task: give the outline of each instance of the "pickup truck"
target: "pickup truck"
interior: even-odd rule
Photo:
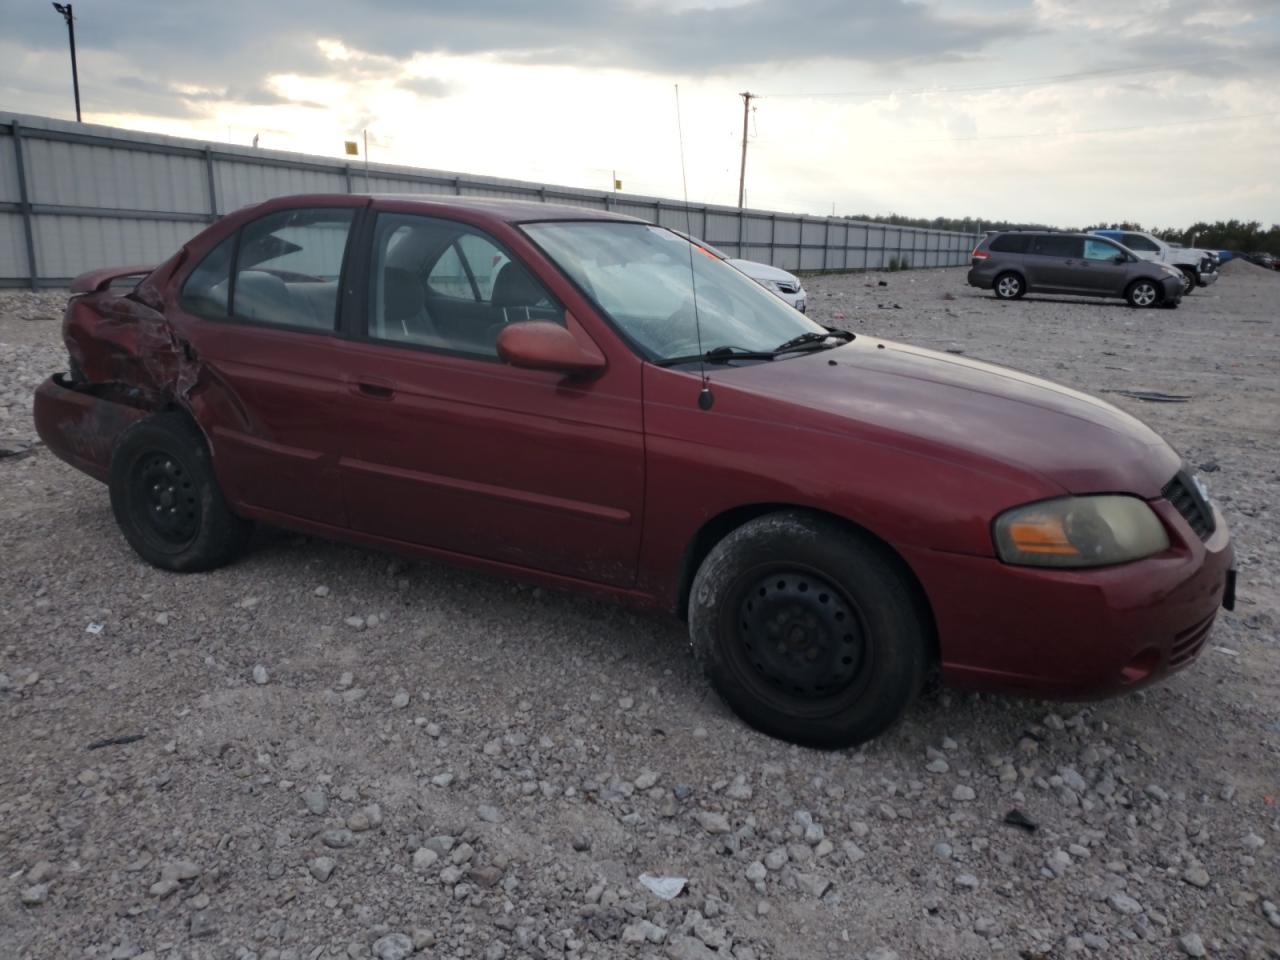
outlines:
[[[1184,295],[1190,294],[1197,286],[1206,287],[1217,281],[1219,258],[1217,254],[1211,251],[1172,245],[1151,234],[1137,231],[1110,229],[1096,229],[1089,232],[1118,242],[1141,258],[1168,264],[1178,268],[1184,275]]]

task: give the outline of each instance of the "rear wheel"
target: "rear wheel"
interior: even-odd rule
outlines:
[[[1007,272],[999,275],[994,281],[993,289],[998,299],[1009,300],[1020,298],[1025,292],[1025,282],[1019,274],[1011,272]]]
[[[1160,301],[1160,292],[1155,283],[1148,279],[1139,279],[1130,284],[1126,292],[1126,299],[1131,306],[1139,308],[1149,308],[1155,306]]]
[[[112,508],[122,533],[141,558],[158,567],[179,572],[207,570],[229,563],[244,549],[252,529],[251,523],[233,514],[218,487],[203,434],[181,413],[161,413],[142,420],[127,429],[118,440],[110,464],[109,487]]]
[[[695,652],[714,688],[742,719],[768,735],[811,746],[840,749],[875,737],[899,717],[920,689],[926,666],[931,628],[899,559],[876,541],[825,519],[799,511],[786,511],[758,518],[733,531],[710,552],[695,577],[690,598],[690,630]]]

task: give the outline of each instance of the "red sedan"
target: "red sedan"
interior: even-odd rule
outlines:
[[[1204,488],[1164,441],[1138,420],[1092,397],[1007,369],[820,326],[672,232],[625,217],[539,204],[454,198],[325,196],[279,198],[220,219],[158,267],[95,271],[74,281],[64,329],[71,367],[37,389],[34,415],[41,437],[60,458],[108,484],[112,508],[126,539],[146,561],[173,571],[210,570],[237,557],[255,521],[634,602],[688,618],[695,656],[730,707],[761,731],[800,742],[836,748],[875,736],[903,712],[931,670],[958,686],[1086,698],[1129,690],[1191,663],[1204,645],[1218,608],[1233,604],[1233,561],[1227,528]]]

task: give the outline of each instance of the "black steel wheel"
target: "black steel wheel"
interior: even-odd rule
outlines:
[[[252,528],[249,522],[233,514],[219,490],[203,435],[183,413],[160,413],[135,423],[120,435],[113,453],[108,483],[113,511],[121,531],[137,553],[155,566],[182,572],[211,569],[229,562],[244,549]]]
[[[154,452],[133,462],[129,486],[131,517],[159,549],[178,551],[190,545],[199,533],[200,525],[199,503],[191,472],[175,454]]]
[[[693,648],[714,688],[744,721],[772,736],[812,746],[837,749],[872,738],[897,720],[921,687],[930,649],[931,619],[902,561],[879,541],[828,518],[798,510],[781,512],[754,519],[728,535],[708,553],[694,579],[688,604]]]
[[[760,570],[746,572],[738,579],[733,600],[726,604],[724,616],[734,616],[738,643],[731,646],[734,667],[740,671],[743,682],[756,688],[759,696],[784,702],[798,712],[827,712],[831,699],[860,693],[868,673],[865,668],[871,655],[866,640],[866,627],[857,606],[843,591],[813,569],[783,565],[767,565]]]

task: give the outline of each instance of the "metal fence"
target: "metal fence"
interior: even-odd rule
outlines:
[[[109,265],[160,262],[206,225],[236,208],[276,196],[297,193],[362,192],[499,197],[537,200],[614,211],[693,233],[732,256],[766,262],[791,271],[840,271],[884,268],[895,259],[914,268],[963,265],[978,237],[969,234],[693,203],[664,199],[380,164],[351,163],[323,157],[218,144],[18,114],[0,114],[0,286],[58,287],[87,269]]]

